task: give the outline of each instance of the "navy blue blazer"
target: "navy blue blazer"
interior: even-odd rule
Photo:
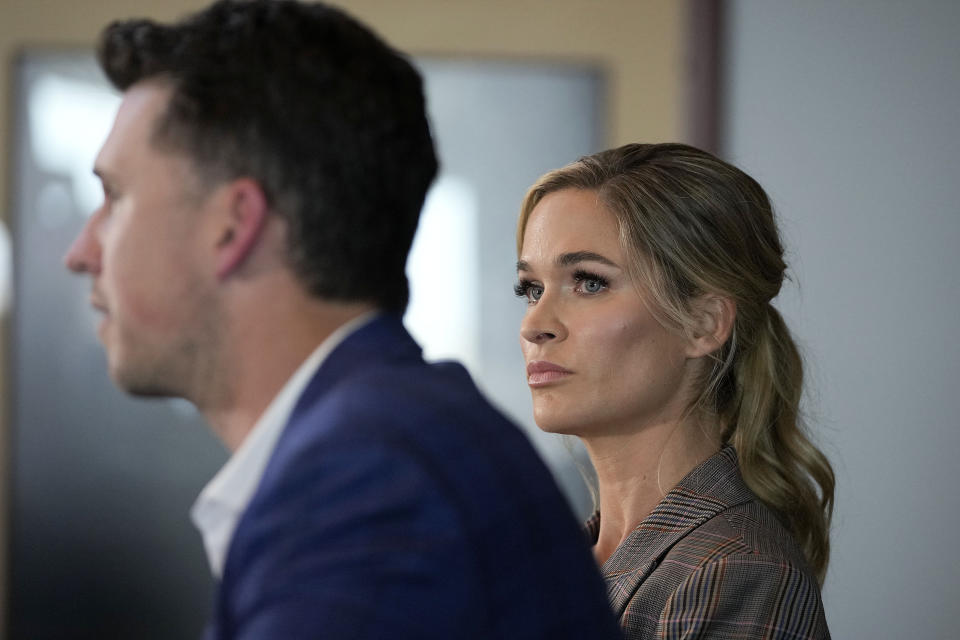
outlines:
[[[397,316],[382,315],[350,336],[329,355],[302,395],[278,443],[254,497],[238,524],[228,554],[207,637],[216,639],[387,638],[448,639],[600,639],[621,637],[606,600],[604,587],[583,534],[551,476],[523,434],[483,399],[465,370],[455,363],[427,365]]]

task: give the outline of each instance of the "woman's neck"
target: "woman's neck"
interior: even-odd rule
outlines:
[[[691,470],[715,453],[720,447],[716,425],[699,424],[692,418],[686,422],[622,434],[582,438],[596,471],[598,480],[599,506],[601,516],[599,533],[594,552],[598,564],[602,564],[657,505],[671,488],[680,482]]]

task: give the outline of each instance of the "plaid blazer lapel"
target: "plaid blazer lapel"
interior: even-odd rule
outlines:
[[[750,501],[752,496],[740,477],[735,449],[727,446],[693,470],[675,487],[664,498],[630,535],[618,547],[601,569],[607,584],[608,598],[617,618],[621,617],[627,604],[639,586],[656,567],[659,562],[672,546],[697,527],[727,508]],[[599,529],[599,512],[585,524],[592,544],[596,542]]]

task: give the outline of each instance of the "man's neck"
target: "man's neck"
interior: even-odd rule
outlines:
[[[209,393],[196,404],[217,435],[232,452],[238,448],[271,402],[298,368],[322,342],[341,326],[375,308],[369,304],[332,303],[315,299],[289,299],[265,301],[255,308],[247,307],[249,313],[233,315],[234,325],[221,343],[224,349],[218,368],[218,380],[210,381]]]

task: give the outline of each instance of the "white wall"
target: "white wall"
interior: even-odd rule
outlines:
[[[834,638],[960,638],[952,612],[960,595],[960,560],[955,549],[960,531],[960,500],[956,478],[960,448],[960,46],[960,3],[952,1],[803,1],[731,0],[728,4],[726,157],[756,177],[767,189],[779,211],[797,284],[784,290],[780,304],[805,347],[811,369],[809,404],[817,433],[839,476],[833,536],[833,557],[824,594],[828,618]]]

